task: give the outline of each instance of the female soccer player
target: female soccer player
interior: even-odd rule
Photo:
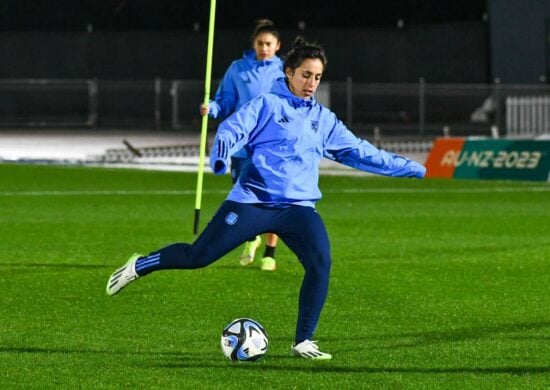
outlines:
[[[246,50],[242,58],[233,62],[227,70],[213,100],[207,105],[201,105],[200,115],[208,115],[215,119],[224,119],[244,105],[248,101],[262,93],[269,93],[276,79],[284,76],[282,69],[282,61],[276,54],[280,47],[280,38],[279,33],[271,20],[261,19],[257,23],[251,37],[253,49]],[[265,235],[266,243],[263,257],[261,261],[261,269],[265,271],[272,271],[276,270],[275,250],[278,239],[275,234],[269,233]],[[247,241],[240,257],[240,264],[244,266],[250,265],[254,261],[255,253],[261,243],[261,237],[258,235]],[[242,165],[246,158],[246,151],[243,147],[231,156],[231,176],[234,185],[240,174]]]
[[[216,174],[224,174],[229,164],[229,157],[235,151],[246,145],[248,156],[243,166],[241,176],[206,228],[193,244],[177,243],[152,252],[147,256],[133,255],[126,264],[112,274],[107,285],[107,293],[112,296],[134,280],[155,271],[167,269],[193,269],[208,266],[255,234],[274,231],[297,256],[305,271],[300,291],[298,317],[294,343],[290,354],[311,359],[331,359],[331,355],[321,351],[312,339],[327,295],[331,262],[329,239],[323,222],[314,205],[322,197],[318,185],[320,159],[325,157],[358,169],[378,174],[397,177],[424,177],[426,170],[421,164],[400,156],[378,149],[369,143],[354,136],[334,114],[314,99],[314,94],[318,87],[327,61],[321,45],[308,43],[298,36],[284,63],[285,78],[279,79],[269,94],[262,94],[249,102],[220,124],[210,156],[210,164]]]

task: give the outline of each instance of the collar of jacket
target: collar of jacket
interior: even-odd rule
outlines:
[[[276,55],[271,58],[267,60],[257,60],[256,58],[256,54],[255,50],[251,49],[250,49],[243,51],[243,59],[248,62],[251,66],[259,66],[263,65],[265,66],[270,65],[274,63],[282,62],[278,56]]]
[[[302,107],[312,107],[317,104],[317,103],[313,96],[309,99],[305,99],[297,96],[292,93],[288,87],[285,77],[279,77],[275,82],[272,88],[271,92],[288,100],[295,108]]]

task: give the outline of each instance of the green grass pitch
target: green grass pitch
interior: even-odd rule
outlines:
[[[244,270],[238,263],[238,249],[207,268],[194,271],[162,271],[137,281],[113,298],[104,293],[107,277],[135,251],[148,252],[173,242],[192,241],[196,174],[115,169],[3,164],[0,169],[0,388],[258,388],[530,388],[550,388],[550,187],[549,183],[390,179],[370,176],[322,177],[320,185],[325,197],[317,204],[331,237],[333,264],[329,294],[316,335],[322,349],[333,354],[333,361],[318,362],[289,357],[289,348],[293,338],[302,268],[284,244],[277,249],[278,270],[273,273],[260,272],[258,264]],[[270,342],[268,354],[258,363],[232,363],[224,359],[218,342],[224,325],[236,317],[254,317],[266,327]],[[200,226],[205,226],[230,188],[230,178],[206,174]]]

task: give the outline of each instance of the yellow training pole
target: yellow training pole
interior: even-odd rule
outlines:
[[[201,137],[200,144],[199,162],[198,171],[194,219],[193,234],[198,235],[199,225],[201,204],[205,155],[206,144],[207,140],[207,133],[208,115],[204,115],[202,119]],[[204,103],[206,106],[209,102],[210,96],[211,75],[214,31],[215,19],[216,0],[210,0],[210,9],[207,52],[206,66]]]

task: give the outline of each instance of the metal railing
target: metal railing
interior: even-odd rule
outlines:
[[[550,95],[534,95],[530,96],[508,96],[506,99],[506,122],[507,134],[513,136],[538,136],[544,134],[550,134]]]
[[[417,83],[400,84],[358,83],[349,78],[344,81],[323,81],[316,98],[327,106],[354,131],[386,137],[430,137],[444,133],[454,135],[494,135],[496,128],[501,135],[530,136],[548,132],[550,128],[550,85],[455,84],[431,84],[422,79]],[[199,131],[201,120],[197,110],[203,98],[203,80],[162,80],[158,78],[153,80],[43,79],[0,79],[0,127],[39,127],[108,128],[181,129]],[[216,128],[217,121],[209,121],[209,128]],[[217,82],[213,82],[211,90],[216,91]]]

